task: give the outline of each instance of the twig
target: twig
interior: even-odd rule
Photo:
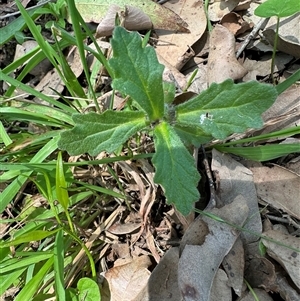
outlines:
[[[268,22],[270,18],[262,18],[254,27],[250,34],[247,37],[244,41],[239,49],[236,54],[236,58],[238,58],[247,46],[251,40],[255,37],[260,29],[264,29]]]
[[[221,201],[217,195],[214,182],[210,168],[203,145],[200,147],[202,148],[203,156],[204,157],[203,162],[205,170],[207,176],[210,189],[210,199],[207,205],[206,210],[208,209],[212,209],[216,207],[218,208],[223,206],[222,205]]]

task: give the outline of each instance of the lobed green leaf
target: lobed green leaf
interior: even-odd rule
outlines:
[[[269,108],[277,98],[277,93],[275,88],[271,85],[263,84],[254,81],[238,84],[236,84],[230,79],[219,84],[213,83],[209,88],[199,95],[184,103],[177,106],[175,110],[176,112],[176,119],[175,126],[194,128],[199,131],[200,130],[205,133],[205,136],[212,136],[218,139],[225,139],[229,134],[243,132],[249,128],[261,128],[263,124],[261,114]],[[195,138],[194,134],[190,139]],[[200,141],[204,137],[199,137]]]
[[[163,122],[154,128],[154,139],[156,150],[156,152],[152,160],[156,170],[154,179],[156,183],[162,185],[168,202],[173,203],[180,212],[185,215],[189,214],[193,208],[193,204],[199,199],[199,193],[197,189],[197,184],[200,179],[200,176],[196,168],[194,159],[176,133],[172,126],[170,126],[167,122]]]
[[[114,75],[113,84],[112,82],[113,88],[118,90],[123,94],[131,96],[133,100],[137,102],[140,108],[146,112],[151,122],[163,117],[164,111],[164,96],[162,74],[163,74],[164,66],[159,63],[154,49],[151,47],[142,47],[142,41],[139,35],[135,32],[129,33],[122,27],[116,27],[114,31],[111,43],[113,51],[113,58],[109,59],[109,64],[113,70]]]
[[[105,150],[110,153],[114,151],[121,146],[133,135],[138,131],[143,129],[146,125],[146,119],[143,112],[131,111],[129,112],[108,110],[101,114],[94,113],[94,112],[86,114],[74,114],[72,117],[75,124],[74,129],[63,132],[58,143],[59,148],[66,150],[72,155],[77,155],[85,153],[89,153],[90,155],[94,156]]]

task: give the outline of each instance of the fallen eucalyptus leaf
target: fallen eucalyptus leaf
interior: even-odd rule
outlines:
[[[150,0],[84,0],[75,0],[75,2],[77,9],[81,15],[85,22],[101,23],[102,20],[106,15],[111,5],[115,5],[119,7],[124,11],[126,6],[134,7],[139,9],[149,17],[152,23],[153,29],[162,29],[179,32],[190,32],[187,28],[187,24],[181,19],[181,17],[170,10]],[[68,16],[68,21],[70,21],[70,16]],[[148,26],[145,30],[150,29]],[[114,16],[113,21],[114,23]]]

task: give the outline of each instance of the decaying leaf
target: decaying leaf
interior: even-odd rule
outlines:
[[[133,301],[154,301],[158,300],[171,301],[180,301],[181,299],[179,290],[178,285],[178,268],[179,252],[179,248],[175,247],[167,251],[163,257],[160,262],[155,268],[150,277],[147,285]]]
[[[300,266],[300,238],[274,230],[269,230],[262,234],[275,241],[263,239],[263,244],[267,247],[267,251],[268,255],[274,259],[282,265],[290,276],[296,286],[300,289],[300,272],[299,274]]]
[[[108,36],[112,35],[113,30],[115,26],[115,19],[117,14],[120,19],[122,26],[129,30],[143,30],[152,28],[152,24],[151,20],[147,14],[146,14],[140,9],[132,6],[126,5],[124,11],[119,6],[112,4],[109,8],[106,14],[98,26],[96,32],[96,37]]]
[[[228,276],[228,286],[230,285],[238,296],[241,296],[243,283],[244,273],[245,260],[244,249],[242,241],[240,237],[238,237],[238,238],[228,254],[224,257],[222,264]]]
[[[215,22],[219,21],[222,17],[230,12],[237,6],[240,1],[241,0],[229,0],[231,1],[223,0],[218,0],[220,1],[216,1],[208,6],[208,10],[209,18],[211,21]]]
[[[209,301],[232,301],[232,294],[230,286],[228,286],[228,277],[226,273],[222,269],[218,269],[218,270],[214,279],[210,297]]]
[[[139,9],[151,19],[152,25],[154,29],[162,29],[179,32],[190,32],[187,28],[187,24],[176,14],[170,10],[150,0],[81,0],[75,0],[76,7],[83,18],[85,22],[101,23],[102,20],[106,15],[111,5],[114,5],[121,8],[122,11],[125,12],[126,8],[130,6]],[[115,16],[112,11],[109,18],[113,18],[114,23]],[[139,19],[137,19],[137,22],[133,24],[130,22],[132,26],[138,26]],[[135,11],[130,13],[132,15],[136,15],[136,12],[140,17],[140,13]],[[145,22],[147,28],[142,28],[146,30],[150,29],[147,22]],[[68,17],[69,22],[71,17]]]
[[[204,301],[209,300],[214,277],[224,257],[231,249],[239,234],[239,232],[235,230],[229,225],[205,216],[204,215],[203,220],[207,225],[209,229],[209,233],[206,237],[204,243],[201,245],[186,245],[184,248],[178,263],[178,283],[183,299],[187,301]],[[225,220],[240,226],[244,224],[249,212],[245,199],[240,195],[230,204],[225,206],[220,209],[213,209],[209,212]]]
[[[256,191],[251,170],[247,168],[229,156],[230,155],[223,154],[213,149],[212,170],[214,171],[219,183],[219,189],[220,197],[225,204],[229,203],[238,195],[242,195],[246,200],[250,211],[249,214],[251,217],[244,227],[256,233],[261,233],[262,227],[259,211]],[[257,240],[257,236],[244,231],[240,236],[248,243]]]
[[[121,300],[126,301],[131,301],[137,296],[147,283],[148,279],[150,275],[150,271],[147,269],[151,264],[150,258],[144,255],[129,260],[123,261],[116,261],[114,267],[107,271],[104,275],[105,279],[101,292],[102,297],[101,300],[104,301],[117,301]]]
[[[247,268],[245,271],[245,278],[250,285],[255,288],[255,287],[259,287],[261,286],[269,290],[273,287],[276,281],[276,274],[274,265],[267,259],[262,257],[255,257],[249,259]]]
[[[288,39],[279,35],[278,38],[277,46],[277,50],[279,50],[283,52],[291,55],[295,57],[296,58],[300,58],[300,46],[299,42],[296,42]],[[272,46],[274,46],[274,43],[276,34],[274,30],[272,29],[266,29],[263,33],[265,38],[267,39]]]
[[[171,34],[168,32],[161,30],[156,31],[159,36],[159,41],[156,49],[157,53],[176,68],[180,70],[189,59],[195,55],[191,49],[193,44],[199,40],[204,33],[206,28],[206,16],[203,7],[203,2],[198,0],[194,1],[179,0],[175,3],[172,2],[164,4],[164,6],[171,9],[175,12],[180,15],[183,20],[188,24],[190,34],[183,33]]]
[[[252,167],[251,169],[253,173],[254,181],[258,197],[275,208],[282,210],[295,217],[300,219],[300,205],[299,207],[300,193],[299,189],[300,185],[300,176],[295,173],[277,165],[273,165],[271,168],[266,166]]]
[[[221,25],[216,25],[213,30],[210,37],[210,50],[208,60],[208,78],[209,84],[214,82],[219,83],[229,78],[236,80],[241,78],[246,75],[247,71],[237,60],[235,56],[235,40],[234,36],[228,29]]]
[[[223,17],[221,21],[221,25],[225,27],[236,36],[241,34],[253,27],[253,24],[250,24],[244,20],[243,19],[240,15],[234,12],[231,12]]]

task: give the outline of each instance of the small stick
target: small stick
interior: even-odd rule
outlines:
[[[210,199],[205,209],[212,209],[216,207],[218,208],[222,206],[221,201],[217,195],[216,192],[214,184],[214,182],[210,168],[203,145],[201,146],[203,154],[204,157],[203,162],[205,169],[206,174],[208,178],[208,181],[210,189]]]
[[[264,29],[268,22],[270,18],[262,18],[254,27],[250,34],[247,37],[244,41],[239,49],[236,54],[236,58],[238,58],[247,46],[251,40],[255,37],[260,29]]]

